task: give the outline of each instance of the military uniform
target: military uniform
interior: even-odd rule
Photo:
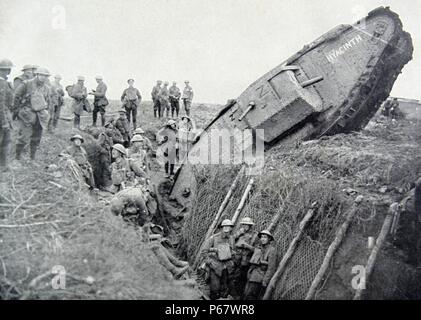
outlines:
[[[50,130],[56,128],[60,117],[61,109],[64,104],[64,96],[65,94],[62,85],[58,83],[53,83],[50,87],[52,93],[51,98],[50,119],[49,124],[48,126]]]
[[[229,292],[235,292],[234,284],[232,280],[235,268],[233,258],[234,252],[234,237],[231,235],[226,235],[222,232],[210,237],[204,244],[202,254],[207,255],[206,264],[209,270],[210,290],[210,299],[217,299],[220,297],[226,297]]]
[[[172,85],[169,89],[169,93],[171,108],[171,113],[172,117],[174,117],[174,113],[175,111],[177,118],[179,115],[179,102],[181,95],[180,89],[175,85]]]
[[[12,119],[10,111],[13,105],[13,89],[11,84],[4,78],[0,77],[0,167],[6,167],[7,161],[8,147],[11,141]]]
[[[161,116],[161,108],[159,96],[161,89],[160,85],[156,85],[153,89],[151,94],[153,103],[154,117],[157,117],[157,113],[160,118]]]
[[[113,187],[112,185],[112,190],[113,192],[117,192],[123,189],[124,189],[126,182],[129,180],[130,176],[130,172],[131,172],[129,163],[127,159],[123,157],[120,157],[113,162],[110,167],[111,171],[111,176]]]
[[[137,109],[139,106],[142,99],[142,97],[139,90],[138,89],[133,87],[129,87],[124,90],[122,96],[121,95],[121,100],[126,111],[127,117],[129,123],[129,125],[132,118],[133,120],[133,128],[136,129],[137,115]]]
[[[95,186],[94,176],[93,175],[93,171],[90,163],[89,163],[86,151],[82,146],[71,145],[62,153],[70,155],[80,168],[83,176],[85,178],[85,182],[91,187]]]
[[[124,143],[123,144],[126,148],[129,147],[130,137],[130,128],[128,120],[120,117],[115,122],[115,127],[121,134],[123,138]]]
[[[193,94],[193,90],[191,86],[188,85],[184,88],[182,97],[185,110],[187,116],[190,116],[191,102],[192,104]]]
[[[159,97],[161,112],[162,116],[165,110],[166,110],[166,115],[168,118],[169,114],[170,107],[169,98],[169,92],[168,87],[164,85],[159,93]]]
[[[234,234],[236,252],[235,256],[236,270],[234,275],[237,292],[240,293],[244,292],[244,289],[247,282],[247,275],[250,265],[250,260],[252,256],[256,243],[257,237],[257,232],[252,230],[244,231],[242,228]]]
[[[97,87],[94,93],[93,92],[94,98],[93,119],[93,126],[96,126],[98,111],[101,115],[101,119],[102,125],[103,127],[105,124],[105,119],[106,107],[109,103],[106,97],[107,86],[104,82],[100,82]]]
[[[91,110],[91,107],[89,101],[87,100],[87,96],[88,96],[86,87],[81,84],[77,83],[72,86],[72,87],[70,91],[71,95],[70,95],[73,99],[72,106],[72,110],[74,114],[74,128],[76,128],[80,129],[80,116],[84,110],[88,112],[92,111]]]
[[[34,79],[26,81],[16,89],[14,100],[14,112],[17,116],[19,120],[19,128],[16,149],[16,158],[20,159],[23,149],[30,139],[30,153],[31,159],[34,159],[36,151],[41,141],[43,129],[47,129],[49,118],[49,114],[48,110],[51,103],[50,99],[51,97],[49,88],[47,84],[40,83],[36,77]]]
[[[267,286],[269,282],[276,270],[276,250],[270,243],[265,245],[261,245],[256,248],[250,261],[251,266],[248,272],[248,282],[247,282],[244,294],[246,300],[254,300],[261,299]]]
[[[160,146],[159,148],[163,151],[164,161],[165,170],[167,174],[174,175],[174,170],[175,164],[177,161],[177,140],[178,130],[174,129],[167,125],[158,131],[157,136]]]
[[[14,79],[13,84],[14,90],[16,91],[20,85],[21,85],[26,81],[33,79],[34,78],[26,74],[22,74]]]

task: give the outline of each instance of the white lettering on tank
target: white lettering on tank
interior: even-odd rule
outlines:
[[[344,54],[351,49],[356,45],[364,39],[360,36],[362,35],[357,35],[340,46],[336,49],[331,50],[325,55],[327,59],[330,63],[335,63],[338,57]]]

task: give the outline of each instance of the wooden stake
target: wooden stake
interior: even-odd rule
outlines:
[[[271,298],[273,290],[274,290],[277,283],[278,282],[287,266],[287,265],[295,250],[303,234],[303,232],[314,213],[314,209],[310,209],[300,223],[297,233],[291,242],[289,246],[287,251],[279,264],[278,268],[273,276],[270,281],[264,295],[263,300],[268,300]]]
[[[238,206],[231,220],[231,222],[235,225],[238,218],[244,206],[252,187],[254,183],[254,178],[250,178],[250,179],[247,186],[245,190]]]
[[[335,238],[329,247],[325,256],[322,264],[317,274],[314,279],[306,296],[305,300],[309,300],[313,299],[317,289],[319,286],[328,268],[332,258],[337,249],[341,243],[346,233],[350,223],[356,212],[357,208],[354,206],[348,213],[344,222],[339,229],[336,234]]]
[[[376,241],[376,243],[370,254],[365,268],[366,276],[365,280],[367,284],[373,270],[376,260],[378,254],[390,230],[391,224],[396,210],[398,210],[398,206],[397,203],[393,203],[390,207],[387,215],[383,223],[382,228]],[[353,300],[360,300],[361,298],[363,289],[357,289]]]

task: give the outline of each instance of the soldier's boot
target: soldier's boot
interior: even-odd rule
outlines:
[[[30,158],[31,160],[35,160],[36,156],[37,146],[35,145],[30,145]]]
[[[151,248],[161,265],[163,265],[168,271],[172,273],[175,278],[179,277],[185,273],[188,269],[190,267],[186,266],[182,268],[180,268],[176,267],[169,259],[164,249],[161,245],[156,245],[151,247]]]
[[[104,128],[106,120],[105,114],[101,114],[101,123]]]
[[[22,153],[24,148],[24,145],[20,144],[17,144],[16,147],[16,154],[15,156],[16,160],[21,160]]]

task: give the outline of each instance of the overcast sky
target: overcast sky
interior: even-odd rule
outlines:
[[[13,76],[18,74],[23,64],[32,63],[47,67],[53,73],[61,73],[64,85],[74,83],[77,75],[87,76],[86,84],[89,90],[95,87],[94,75],[101,74],[108,86],[109,98],[118,98],[125,87],[127,78],[133,77],[146,100],[150,100],[150,90],[157,79],[176,81],[182,87],[184,79],[189,79],[194,90],[196,102],[225,103],[227,99],[235,98],[252,82],[309,43],[339,24],[350,24],[363,17],[371,10],[381,5],[389,6],[401,16],[405,30],[411,33],[415,47],[414,58],[404,69],[395,84],[392,94],[397,96],[421,99],[421,63],[418,49],[421,45],[420,17],[421,11],[421,0],[348,0],[344,1],[330,0],[155,0],[0,0],[0,56],[10,58],[17,67],[13,71]]]

